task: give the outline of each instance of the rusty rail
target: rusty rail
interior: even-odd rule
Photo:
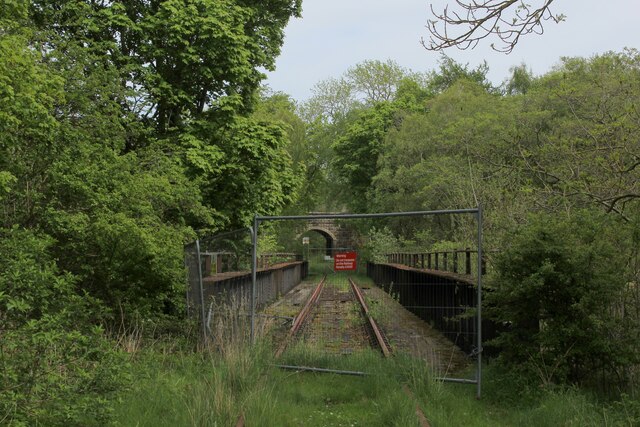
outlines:
[[[349,281],[352,290],[356,298],[360,304],[364,314],[375,336],[377,342],[382,352],[385,357],[389,357],[391,355],[391,351],[385,340],[383,335],[377,324],[370,313],[368,307],[360,289],[350,277]]]
[[[296,335],[306,320],[312,308],[317,302],[324,286],[326,274],[320,281],[312,293],[305,305],[292,322],[292,326],[283,342],[276,352],[274,357],[278,358],[283,353],[292,337]]]

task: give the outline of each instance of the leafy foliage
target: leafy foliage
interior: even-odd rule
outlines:
[[[49,425],[100,425],[108,419],[112,405],[108,398],[124,384],[125,378],[120,371],[123,361],[105,337],[102,329],[91,322],[97,301],[85,296],[77,295],[74,288],[76,280],[72,275],[60,272],[49,252],[53,241],[49,238],[25,230],[13,229],[2,233],[0,241],[0,263],[3,267],[0,277],[0,337],[0,413],[4,422],[14,425],[44,424]]]
[[[45,32],[53,47],[83,46],[85,51],[110,52],[100,56],[100,64],[117,69],[120,85],[132,88],[132,94],[122,101],[128,110],[143,118],[150,118],[160,134],[166,134],[184,126],[190,119],[199,117],[207,110],[225,108],[227,98],[238,98],[233,107],[235,112],[246,112],[251,106],[253,95],[263,77],[258,68],[272,69],[283,40],[283,29],[290,17],[300,12],[300,0],[275,0],[266,5],[255,1],[213,1],[205,0],[145,2],[130,1],[110,3],[98,3],[73,0],[54,2],[44,0],[32,3],[30,11],[34,24]]]
[[[496,276],[492,283],[495,290],[489,294],[490,312],[494,318],[506,324],[508,329],[495,341],[502,348],[501,357],[508,365],[527,366],[538,374],[543,382],[587,382],[596,373],[604,371],[615,372],[636,358],[633,338],[638,328],[623,329],[620,314],[612,311],[623,297],[626,283],[621,273],[624,269],[625,259],[611,241],[611,229],[616,226],[603,217],[581,212],[574,220],[560,219],[546,215],[531,218],[530,223],[512,234],[510,245],[496,259]]]
[[[396,237],[387,227],[381,229],[371,228],[368,232],[368,239],[360,254],[361,258],[369,262],[380,263],[388,262],[386,254],[396,251],[400,245]]]
[[[338,175],[344,179],[347,198],[351,201],[350,205],[357,210],[361,211],[366,209],[367,192],[368,192],[373,178],[377,173],[377,160],[382,148],[386,132],[394,124],[395,107],[390,103],[378,103],[371,109],[363,111],[359,116],[346,130],[345,134],[336,141],[332,146],[335,152],[333,163]]]
[[[299,180],[288,151],[289,135],[277,119],[253,114],[263,68],[272,69],[283,40],[283,29],[290,17],[300,13],[299,0],[233,1],[88,2],[80,0],[7,2],[0,9],[0,242],[0,369],[0,419],[19,425],[103,425],[109,423],[109,400],[122,381],[116,370],[124,364],[103,331],[129,327],[138,319],[182,318],[185,280],[183,245],[198,233],[247,224],[255,213],[276,214],[295,198]]]
[[[600,373],[619,386],[634,379],[632,366],[637,366],[638,310],[637,284],[639,280],[637,225],[639,212],[638,195],[638,97],[640,93],[637,50],[630,49],[589,58],[563,58],[562,63],[548,74],[535,78],[524,64],[512,69],[512,77],[499,90],[487,82],[487,64],[472,69],[443,56],[439,69],[424,75],[411,75],[401,80],[391,102],[356,105],[341,115],[341,121],[324,123],[325,134],[335,133],[329,180],[339,185],[333,199],[343,194],[341,208],[359,211],[401,211],[456,208],[483,205],[486,246],[505,251],[495,292],[497,316],[512,327],[501,339],[505,359],[515,367],[523,363],[544,382],[579,382],[597,386],[594,372]],[[417,223],[400,226],[390,221],[386,225],[400,241],[423,248],[448,241],[464,241],[474,224],[458,223],[452,228],[442,227],[424,240],[416,235]],[[379,232],[371,233],[375,239],[383,237]]]
[[[288,18],[300,14],[300,0],[220,0],[91,2],[79,0],[8,1],[0,10],[0,355],[0,415],[14,424],[106,424],[110,415],[108,399],[123,380],[115,371],[122,363],[101,329],[141,318],[181,317],[184,288],[183,244],[199,233],[249,226],[253,215],[316,210],[410,210],[485,205],[487,241],[492,247],[513,247],[503,257],[496,295],[524,311],[496,311],[500,319],[520,326],[501,338],[516,344],[510,361],[534,360],[527,355],[545,356],[531,366],[553,367],[551,379],[575,381],[591,368],[619,373],[623,366],[637,362],[629,342],[638,342],[637,323],[639,165],[638,140],[639,55],[634,49],[588,59],[566,58],[553,72],[535,79],[522,65],[500,92],[488,83],[486,63],[474,69],[443,57],[438,71],[414,74],[391,61],[365,61],[338,78],[319,83],[310,101],[300,106],[284,94],[259,93],[263,69],[273,69]],[[416,226],[391,232],[389,227],[372,232],[375,244],[412,246],[455,238],[451,235],[413,236]],[[528,212],[547,213],[551,235],[535,220],[527,229]],[[516,334],[534,334],[534,347]],[[268,229],[270,248],[279,243]],[[520,316],[527,311],[538,323]]]

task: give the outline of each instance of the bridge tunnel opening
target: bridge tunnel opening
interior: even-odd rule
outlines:
[[[336,247],[336,237],[332,233],[327,230],[320,228],[311,228],[302,235],[310,238],[309,248],[313,250],[318,250],[322,249],[324,255],[331,257],[333,256],[333,252]]]

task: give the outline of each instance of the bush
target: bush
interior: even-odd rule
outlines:
[[[387,254],[397,251],[400,246],[398,239],[387,227],[380,229],[373,227],[368,232],[367,241],[362,250],[361,254],[361,258],[368,262],[381,263],[387,262]]]
[[[604,217],[587,212],[583,212],[570,219],[539,215],[531,218],[530,222],[509,235],[509,244],[497,258],[495,266],[496,272],[491,285],[496,289],[487,296],[488,312],[494,319],[506,324],[507,328],[495,341],[502,349],[501,360],[511,366],[523,366],[536,373],[543,383],[584,383],[598,374],[615,371],[634,359],[636,342],[628,339],[630,331],[623,330],[621,320],[614,309],[625,290],[625,256],[614,246],[616,225]]]
[[[74,294],[74,276],[59,272],[55,262],[48,256],[48,248],[52,243],[50,238],[29,231],[15,229],[0,233],[0,265],[4,266],[0,273],[0,421],[12,425],[103,425],[109,417],[112,408],[109,398],[126,380],[120,372],[124,361],[104,337],[102,329],[90,322],[94,308],[90,299]]]

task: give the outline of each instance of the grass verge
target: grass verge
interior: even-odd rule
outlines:
[[[631,398],[611,405],[600,404],[583,391],[569,389],[548,389],[530,390],[514,381],[505,389],[504,374],[491,367],[486,370],[484,398],[479,401],[474,398],[474,387],[433,381],[422,363],[400,356],[387,361],[374,352],[364,352],[348,356],[321,356],[299,349],[288,353],[285,363],[369,372],[362,377],[281,370],[273,366],[269,345],[259,345],[252,352],[242,351],[223,357],[206,353],[178,354],[165,354],[148,350],[138,354],[134,363],[134,386],[121,400],[116,412],[116,426],[233,426],[240,413],[244,413],[247,426],[418,426],[414,405],[401,390],[406,383],[414,393],[432,426],[636,426],[640,418],[639,403]]]

